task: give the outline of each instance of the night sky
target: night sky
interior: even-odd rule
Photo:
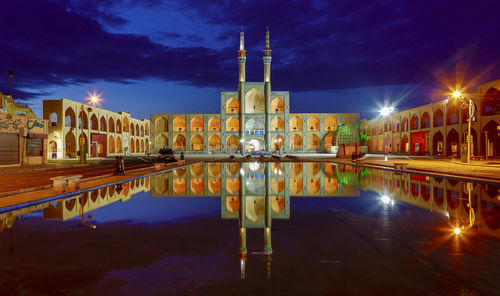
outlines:
[[[220,91],[237,91],[239,35],[240,27],[244,25],[247,54],[247,81],[263,81],[263,53],[266,25],[270,29],[272,55],[272,90],[290,90],[291,112],[359,112],[364,117],[374,117],[379,106],[386,102],[395,103],[398,110],[444,99],[449,87],[462,86],[473,92],[478,84],[500,78],[500,1],[427,0],[417,1],[384,0],[292,1],[218,1],[196,0],[171,1],[149,0],[53,0],[11,0],[1,2],[0,31],[0,91],[9,94],[7,70],[14,70],[14,97],[31,106],[38,116],[42,116],[42,100],[66,98],[82,101],[92,90],[102,94],[101,107],[114,111],[130,111],[135,118],[149,118],[149,113],[220,113]]]

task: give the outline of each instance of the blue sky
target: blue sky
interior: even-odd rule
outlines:
[[[40,117],[42,100],[65,98],[81,100],[94,90],[102,94],[102,107],[115,111],[130,111],[134,117],[149,118],[149,113],[219,113],[220,92],[237,90],[237,56],[239,31],[242,24],[245,29],[245,44],[247,48],[247,81],[261,81],[263,74],[262,56],[266,25],[270,28],[273,53],[272,72],[272,89],[277,90],[290,90],[291,112],[359,112],[364,117],[377,116],[376,110],[385,102],[393,104],[399,109],[420,105],[444,98],[449,87],[461,86],[472,92],[477,84],[500,78],[499,55],[500,50],[498,12],[500,4],[494,1],[397,1],[393,0],[287,1],[213,1],[188,0],[184,1],[136,0],[21,0],[2,3],[4,13],[0,21],[0,74],[0,92],[9,93],[7,70],[14,70],[14,97],[31,106]]]

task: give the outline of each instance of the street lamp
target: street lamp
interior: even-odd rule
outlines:
[[[80,152],[79,163],[84,164],[86,163],[86,154],[87,146],[88,146],[83,135],[83,129],[84,125],[83,116],[84,108],[84,104],[90,104],[94,106],[99,102],[99,96],[94,93],[87,99],[81,104],[80,121],[81,119],[81,130],[79,143],[80,145]],[[93,110],[90,107],[87,109],[89,113]],[[88,126],[89,136],[90,138],[90,126]]]
[[[395,110],[394,106],[383,106],[379,111],[380,115],[383,117],[390,116],[388,115],[392,114]],[[384,160],[385,161],[389,160],[388,159],[387,155],[385,155]],[[384,145],[385,143],[385,135],[384,137]],[[386,152],[385,146],[384,148],[384,152]],[[384,123],[384,130],[385,128],[385,121]]]
[[[471,133],[471,125],[472,119],[474,115],[474,105],[472,99],[468,96],[463,95],[460,91],[456,90],[451,94],[451,98],[458,99],[463,99],[467,101],[468,103],[468,130],[466,139],[467,147],[467,159],[466,163],[469,164],[470,162],[470,156],[471,146],[473,139]]]

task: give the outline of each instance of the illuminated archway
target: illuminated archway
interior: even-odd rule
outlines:
[[[265,103],[264,92],[259,89],[255,88],[251,88],[245,95],[245,113],[264,113],[265,111]]]

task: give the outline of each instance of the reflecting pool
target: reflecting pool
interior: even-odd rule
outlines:
[[[363,295],[394,294],[417,295],[496,295],[500,289],[497,278],[500,264],[500,186],[496,184],[477,183],[328,163],[311,162],[307,163],[228,163],[214,162],[196,164],[188,167],[93,190],[80,195],[29,206],[9,212],[0,211],[0,295],[193,295],[318,294]]]

